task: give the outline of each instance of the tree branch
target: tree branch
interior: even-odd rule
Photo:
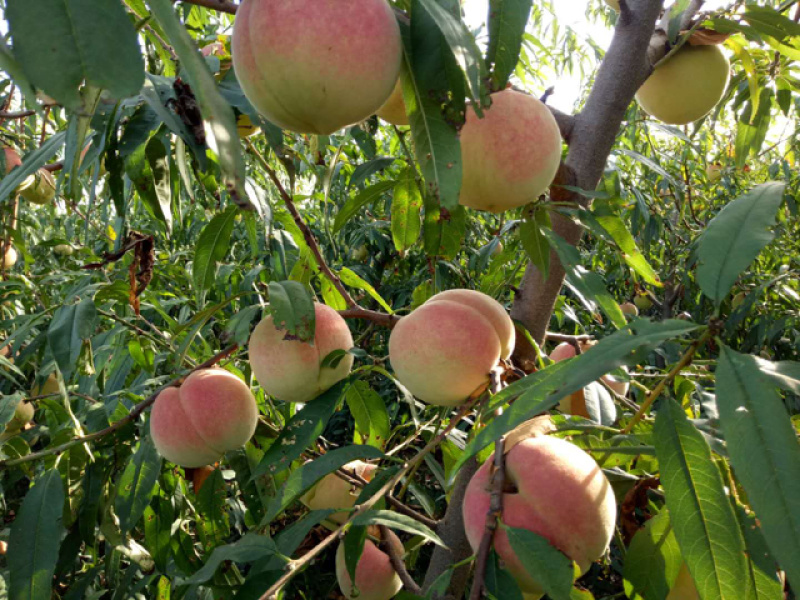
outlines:
[[[501,436],[496,442],[494,458],[494,464],[495,470],[492,476],[491,483],[490,507],[486,517],[484,533],[477,554],[474,579],[470,596],[470,600],[480,600],[485,583],[485,576],[488,559],[498,522],[502,515],[503,503],[503,491],[505,483],[505,436]]]
[[[391,315],[366,309],[357,305],[353,307],[339,312],[342,317],[346,319],[360,319],[369,321],[386,327],[393,328],[399,321],[401,317],[395,315]]]
[[[185,4],[189,4],[198,6],[229,14],[235,14],[237,10],[238,6],[234,3],[227,0],[173,0],[174,3],[181,2]]]
[[[99,439],[120,429],[127,424],[134,421],[149,407],[154,403],[159,394],[167,388],[179,386],[190,373],[212,367],[231,355],[238,349],[238,345],[234,344],[209,359],[188,373],[177,378],[160,388],[145,400],[134,406],[130,413],[110,426],[100,431],[76,438],[58,446],[50,448],[14,459],[0,460],[0,468],[8,467],[38,459],[63,452],[74,446],[82,444]]]
[[[402,546],[398,547],[398,543],[397,538],[389,535],[388,528],[383,525],[379,525],[382,540],[382,544],[387,550],[391,564],[403,583],[403,585],[407,590],[416,595],[421,595],[422,591],[421,587],[416,583],[407,570],[402,556],[403,552]]]
[[[564,141],[569,144],[576,119],[575,115],[571,115],[563,112],[549,105],[546,105],[555,118]]]

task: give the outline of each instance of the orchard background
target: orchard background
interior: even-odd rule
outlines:
[[[0,96],[0,239],[0,597],[18,600],[97,598],[416,598],[576,599],[600,598],[771,600],[794,598],[800,582],[800,372],[797,143],[800,78],[799,0],[717,2],[642,0],[579,3],[589,31],[614,30],[607,48],[562,23],[549,0],[490,0],[484,24],[475,27],[476,7],[438,0],[243,0],[3,0]],[[638,103],[634,96],[692,53],[718,62],[695,66]],[[506,112],[492,144],[469,133],[501,113],[505,97],[535,108]],[[582,89],[573,111],[545,106],[560,78]],[[707,103],[683,124],[668,124],[667,113]],[[395,85],[393,122],[374,116]],[[276,19],[281,6],[299,12],[285,24],[253,15],[261,9]],[[234,22],[250,39],[232,45]],[[487,295],[438,296],[455,288]],[[519,192],[518,179],[539,184]]]

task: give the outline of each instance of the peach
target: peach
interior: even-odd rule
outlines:
[[[506,455],[506,484],[513,486],[513,491],[503,493],[502,523],[510,527],[526,529],[544,537],[578,565],[582,574],[606,551],[614,533],[616,514],[615,498],[610,484],[593,458],[573,444],[551,436],[539,436],[520,441]],[[485,517],[490,508],[490,495],[493,458],[489,458],[479,469],[468,484],[463,503],[465,531],[473,550],[477,550],[484,532]],[[530,574],[514,554],[506,532],[498,527],[493,538],[494,548],[524,593],[543,594],[535,577]]]
[[[60,244],[53,247],[54,253],[58,256],[71,256],[74,252],[74,248],[69,244]]]
[[[286,402],[308,402],[346,377],[351,371],[354,359],[350,353],[346,354],[334,368],[320,364],[334,350],[350,350],[353,346],[352,336],[344,319],[334,310],[326,305],[315,303],[316,326],[314,344],[286,339],[286,332],[275,327],[272,316],[264,318],[252,333],[249,344],[249,360],[256,378],[267,393]]]
[[[492,106],[484,111],[484,118],[479,118],[473,110],[468,110],[466,122],[461,132],[463,175],[460,204],[476,209],[499,213],[534,201],[547,190],[555,178],[561,160],[562,142],[558,124],[547,106],[534,97],[510,89],[492,94]]]
[[[215,462],[225,452],[241,447],[252,437],[257,424],[258,412],[255,400],[247,385],[233,374],[221,368],[196,371],[190,374],[179,388],[167,388],[158,395],[152,409],[150,420],[150,432],[156,448],[163,457],[183,467],[196,468]]]
[[[708,165],[705,171],[706,175],[710,183],[715,183],[721,180],[723,175],[723,166],[718,163]]]
[[[35,409],[33,404],[20,400],[16,407],[12,419],[6,424],[5,431],[8,434],[14,434],[23,430],[28,423],[34,419]]]
[[[647,294],[638,294],[634,299],[634,303],[636,307],[640,310],[644,311],[648,310],[653,307],[653,302]]]
[[[22,166],[22,161],[18,153],[12,148],[8,147],[4,147],[5,159],[5,173],[7,174],[11,172],[14,168]]]
[[[31,203],[39,205],[44,205],[52,202],[55,197],[56,189],[56,183],[52,174],[45,169],[39,169],[34,176],[33,184],[21,191],[21,194],[25,200]]]
[[[667,124],[684,125],[699,120],[710,112],[722,99],[728,84],[730,73],[730,62],[717,45],[696,46],[685,45],[671,57],[658,66],[638,91],[636,97],[640,105],[648,114]]]
[[[626,302],[622,304],[621,303],[620,308],[623,314],[627,317],[636,317],[640,314],[638,308],[633,302]]]
[[[700,600],[694,581],[685,562],[681,566],[676,579],[671,588],[666,600]]]
[[[55,394],[60,392],[60,388],[57,375],[51,372],[41,387],[37,384],[34,384],[30,391],[30,395],[33,397],[50,395]]]
[[[348,509],[353,507],[361,490],[346,481],[334,473],[330,473],[301,497],[301,501],[311,510],[337,509]],[[363,479],[371,481],[378,466],[359,461],[354,461],[345,465],[342,469],[347,472],[353,472]],[[344,523],[349,516],[349,512],[344,511],[331,514],[328,519],[339,524]]]
[[[389,556],[377,547],[373,541],[367,539],[361,556],[358,561],[355,573],[355,587],[346,568],[344,545],[343,541],[338,547],[335,560],[337,580],[342,593],[346,599],[371,600],[389,600],[399,593],[402,587],[402,582],[392,566]],[[397,546],[402,548],[402,544],[393,532],[386,530]],[[370,534],[376,533],[371,529]]]
[[[9,244],[6,248],[4,254],[2,264],[3,269],[9,269],[13,267],[16,263],[18,258],[18,254],[15,248]]]
[[[402,82],[399,78],[390,97],[376,112],[377,116],[391,124],[399,126],[405,126],[409,125],[409,120],[403,95]]]
[[[508,358],[513,351],[515,339],[513,323],[503,307],[492,298],[480,292],[462,289],[448,291],[435,295],[409,315],[400,320],[391,333],[389,344],[389,354],[392,366],[400,382],[423,402],[443,406],[462,405],[474,391],[488,382],[490,373],[500,360]]]
[[[390,96],[399,76],[402,58],[402,45],[399,27],[392,8],[386,0],[245,0],[237,10],[232,39],[232,50],[234,70],[245,94],[256,109],[269,120],[282,127],[300,133],[327,135],[367,118],[378,110]]]

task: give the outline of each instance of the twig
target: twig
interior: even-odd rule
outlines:
[[[583,342],[588,342],[593,340],[595,336],[589,335],[568,335],[548,331],[545,338],[549,341],[560,342],[558,343],[566,342],[574,345]]]
[[[446,427],[409,461],[381,488],[371,498],[361,505],[351,514],[346,522],[338,527],[334,532],[297,560],[292,560],[286,565],[284,573],[258,600],[274,600],[287,583],[305,566],[313,560],[326,548],[342,536],[355,518],[371,509],[375,504],[398,484],[407,473],[411,470],[444,440],[460,421],[464,419],[474,406],[484,395],[471,398],[450,421]]]
[[[12,112],[8,112],[4,111],[0,112],[0,119],[10,120],[17,119],[23,119],[35,115],[37,111],[31,110],[22,110],[24,111]]]
[[[391,315],[366,309],[359,306],[354,307],[344,310],[338,312],[344,319],[363,319],[386,327],[393,328],[399,321],[401,317],[395,315]]]
[[[562,137],[567,144],[569,144],[571,135],[576,122],[576,116],[574,115],[563,112],[549,105],[546,105],[554,117],[558,125]]]
[[[503,491],[505,483],[505,436],[501,436],[497,441],[495,446],[494,463],[495,470],[492,476],[491,485],[490,507],[486,516],[484,533],[479,548],[476,560],[475,574],[469,600],[480,600],[485,582],[485,576],[489,553],[491,548],[498,522],[502,515],[502,509]]]
[[[403,550],[402,546],[398,547],[399,543],[396,537],[390,535],[387,527],[383,525],[379,525],[382,540],[382,544],[387,550],[392,565],[407,590],[416,595],[422,595],[422,588],[416,583],[407,570],[402,556]]]
[[[675,366],[670,371],[664,379],[660,381],[656,387],[650,392],[638,411],[622,431],[623,435],[629,434],[638,422],[643,418],[645,414],[671,381],[680,373],[682,369],[690,364],[697,350],[708,340],[711,335],[711,331],[709,328],[698,340],[694,341]]]
[[[110,426],[100,431],[76,438],[58,446],[50,448],[15,459],[0,461],[0,469],[35,460],[63,452],[74,446],[86,443],[101,438],[114,432],[137,419],[147,408],[153,404],[160,393],[166,389],[180,385],[189,373],[173,380],[160,388],[145,400],[134,406],[130,413]],[[238,344],[233,344],[195,368],[191,372],[209,368],[217,364],[235,352],[238,348]]]
[[[186,4],[190,4],[214,10],[220,12],[230,14],[236,14],[238,6],[226,0],[173,0],[173,2],[182,2]]]
[[[342,283],[339,277],[332,272],[322,255],[319,245],[311,230],[300,215],[291,196],[286,190],[280,181],[275,171],[248,139],[248,147],[261,164],[278,190],[281,197],[296,224],[303,234],[305,240],[312,252],[319,268],[342,296],[349,308],[358,308],[357,304]]]

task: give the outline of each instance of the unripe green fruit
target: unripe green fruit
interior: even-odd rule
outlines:
[[[346,481],[334,473],[330,473],[321,480],[301,497],[301,501],[311,510],[340,509],[348,509],[353,507],[361,490]],[[345,465],[342,470],[348,473],[354,473],[366,481],[371,481],[378,466],[359,461],[354,461]],[[330,515],[328,519],[340,525],[346,521],[350,513],[346,511],[342,511]]]
[[[708,114],[721,100],[727,87],[730,73],[730,63],[718,46],[687,46],[683,47],[658,67],[637,92],[636,97],[642,108],[653,117],[665,123],[676,125],[684,125],[694,122]]]
[[[716,183],[722,179],[722,174],[723,169],[722,165],[718,164],[711,164],[706,169],[706,175],[708,179],[711,183]]]
[[[399,27],[391,6],[384,0],[245,0],[237,10],[232,39],[233,66],[244,93],[256,109],[273,123],[296,132],[329,135],[349,125],[360,122],[376,112],[391,95],[399,76],[402,59],[402,44]]]
[[[56,183],[52,174],[45,169],[39,169],[35,175],[33,184],[21,191],[22,197],[27,201],[33,204],[42,205],[49,204],[55,197],[56,187]]]
[[[465,403],[470,395],[489,381],[490,373],[500,360],[510,357],[514,347],[515,335],[513,323],[502,305],[481,292],[460,289],[443,292],[434,296],[409,315],[400,320],[391,333],[389,344],[389,353],[392,366],[400,382],[422,401],[441,406],[456,406]]]
[[[501,520],[506,526],[526,529],[544,537],[579,566],[581,573],[585,573],[593,562],[604,554],[613,536],[617,511],[614,494],[607,479],[593,458],[573,444],[550,436],[539,436],[523,440],[509,450],[505,457],[506,481],[513,491],[503,492]],[[486,516],[490,508],[493,458],[488,458],[469,482],[464,498],[463,513],[466,535],[473,549],[477,551],[484,533]],[[540,584],[525,568],[512,549],[506,531],[499,526],[494,534],[493,547],[524,593],[543,594]]]
[[[335,558],[337,580],[342,593],[347,600],[389,600],[399,593],[402,588],[402,582],[392,566],[389,556],[375,545],[371,540],[367,539],[361,556],[358,561],[355,573],[355,587],[347,571],[345,559],[344,542],[340,543]],[[387,530],[388,534],[398,546],[403,546],[395,534]]]
[[[409,125],[409,120],[403,95],[402,83],[399,78],[390,97],[376,112],[377,116],[391,124],[399,126],[404,126]]]
[[[515,208],[536,200],[547,190],[555,178],[561,159],[562,141],[559,128],[554,117],[547,106],[532,96],[511,90],[505,90],[491,95],[492,105],[483,111],[483,118],[479,118],[472,108],[468,109],[466,122],[461,132],[461,144],[463,168],[463,179],[459,203],[470,208],[497,213]]]
[[[365,261],[368,257],[368,251],[365,244],[364,246],[363,244],[354,250],[352,256],[354,260],[359,261]]]
[[[651,308],[653,304],[650,298],[645,294],[639,294],[634,299],[634,303],[639,310],[645,311]]]
[[[61,244],[53,247],[54,253],[59,256],[70,256],[74,253],[74,249],[71,245],[67,244]]]
[[[248,386],[232,373],[218,368],[196,371],[190,374],[179,388],[171,387],[162,391],[155,400],[150,419],[150,432],[156,448],[164,458],[181,466],[193,468],[205,466],[218,460],[222,454],[243,446],[252,437],[257,424],[258,412],[255,400]]]
[[[504,247],[502,243],[503,242],[498,241],[492,250],[492,256],[499,256],[504,251]]]
[[[285,338],[286,331],[276,329],[271,315],[263,319],[252,333],[249,344],[249,360],[257,380],[267,393],[286,402],[308,402],[346,377],[351,371],[354,359],[353,354],[346,353],[335,367],[321,366],[324,359],[332,352],[338,350],[349,351],[353,346],[353,339],[346,322],[336,311],[326,305],[315,303],[315,338],[313,344]]]

